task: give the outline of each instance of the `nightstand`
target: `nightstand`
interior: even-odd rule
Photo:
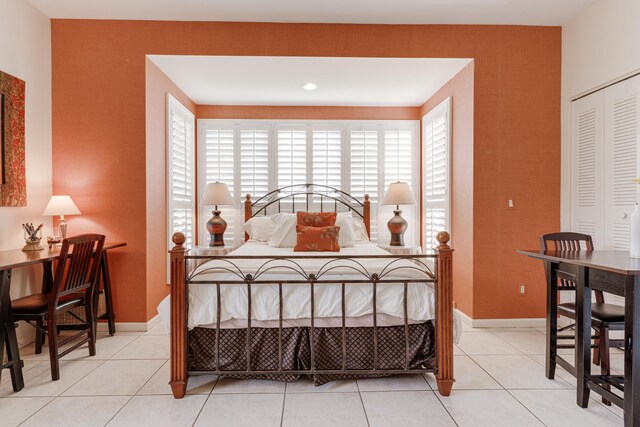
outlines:
[[[207,245],[198,246],[192,247],[188,254],[188,255],[207,256],[224,256],[237,248],[232,246],[212,247]],[[199,259],[195,260],[189,260],[190,267],[189,270],[190,272],[203,263],[207,261],[206,259]]]
[[[378,244],[378,248],[379,247],[392,254],[397,255],[418,255],[422,253],[421,246],[392,246],[388,245]]]

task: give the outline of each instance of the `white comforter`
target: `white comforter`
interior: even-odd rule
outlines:
[[[425,321],[435,318],[433,285],[422,283],[411,283],[411,279],[425,278],[425,274],[415,269],[416,264],[407,260],[394,261],[393,266],[414,267],[393,272],[388,278],[398,279],[399,283],[377,284],[377,309],[379,313],[395,317],[401,321],[404,317],[403,296],[404,291],[403,280],[408,280],[407,303],[408,318],[412,321]],[[188,327],[206,326],[216,323],[217,299],[216,284],[189,284]],[[252,302],[251,320],[264,321],[277,320],[279,316],[278,284],[261,285],[255,284],[251,288]],[[310,285],[306,284],[283,284],[283,319],[310,319],[311,305]],[[247,318],[247,285],[221,285],[221,321]],[[342,313],[341,298],[341,284],[315,284],[315,318],[340,318]],[[345,296],[347,317],[358,317],[372,314],[373,289],[370,284],[346,284]],[[301,255],[314,257],[336,254],[325,252],[295,252],[290,248],[275,248],[262,243],[249,241],[228,256],[258,255],[267,257]],[[238,280],[236,275],[218,270],[205,271],[221,265],[230,266],[222,261],[210,261],[196,268],[197,277],[191,280]],[[276,268],[264,274],[260,279],[295,280],[302,277],[286,267],[294,267],[290,261],[278,260],[268,264]],[[331,264],[339,266],[322,277],[329,280],[360,279],[364,277],[348,267],[358,267],[351,261],[339,260]],[[342,248],[338,255],[344,256],[361,255],[390,255],[372,243],[363,243],[351,248]],[[379,273],[394,259],[357,259],[371,273]],[[244,274],[254,274],[267,259],[252,260],[234,260]],[[327,259],[294,260],[301,265],[307,273],[317,274],[319,269],[327,263]],[[168,297],[157,307],[160,315],[168,326],[170,304]]]

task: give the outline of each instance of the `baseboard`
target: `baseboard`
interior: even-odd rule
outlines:
[[[146,322],[116,322],[116,332],[145,332],[149,330],[155,326],[161,321],[158,315],[153,317],[153,318]],[[108,326],[107,322],[99,322],[97,326],[98,332],[108,332]]]
[[[546,327],[546,318],[524,318],[502,319],[473,319],[461,311],[456,309],[457,312],[465,325],[475,328],[504,328],[527,327]]]

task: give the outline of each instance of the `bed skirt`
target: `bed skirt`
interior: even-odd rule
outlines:
[[[309,370],[311,366],[311,348],[310,343],[311,327],[288,327],[282,329],[282,370]],[[336,327],[315,327],[314,332],[314,354],[315,368],[319,370],[343,370],[342,328]],[[374,360],[374,338],[373,327],[346,327],[346,370],[372,370]],[[409,343],[409,369],[424,368],[435,369],[435,351],[434,326],[432,321],[408,325]],[[189,334],[188,371],[216,371],[216,329],[195,327]],[[278,328],[251,328],[250,367],[254,371],[278,370]],[[405,333],[404,326],[392,326],[378,327],[378,370],[391,369],[401,370],[405,368]],[[220,353],[218,374],[222,371],[241,371],[247,369],[247,329],[220,329]],[[313,381],[316,386],[335,380],[384,376],[382,372],[378,374],[314,374]],[[246,375],[222,374],[223,376],[272,380],[290,382],[299,379],[300,375],[283,373]]]

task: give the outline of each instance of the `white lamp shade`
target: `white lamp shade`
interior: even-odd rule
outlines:
[[[81,213],[69,195],[56,195],[52,196],[43,213],[43,216],[70,215],[77,215],[81,214]]]
[[[382,205],[415,205],[417,204],[412,192],[407,182],[397,182],[389,185],[389,186],[382,202]]]
[[[213,183],[208,183],[206,187],[205,191],[200,203],[201,206],[216,206],[235,205],[235,202],[226,184],[218,182]]]

